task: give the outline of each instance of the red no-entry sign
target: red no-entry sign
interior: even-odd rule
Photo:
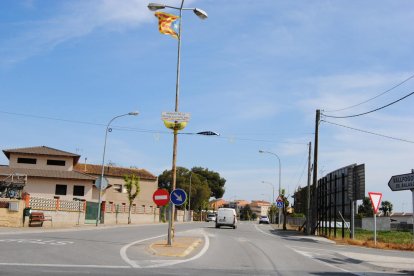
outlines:
[[[153,199],[154,203],[158,206],[162,206],[166,205],[169,201],[170,200],[170,196],[168,191],[164,189],[159,189],[155,191],[153,195]]]

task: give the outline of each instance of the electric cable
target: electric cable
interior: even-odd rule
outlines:
[[[40,119],[65,122],[69,123],[89,125],[100,126],[106,127],[106,124],[90,122],[65,119],[51,117],[38,115],[19,113],[4,111],[0,110],[0,113],[18,116],[35,118]],[[299,145],[307,143],[295,142],[278,142],[270,140],[255,139],[245,138],[240,138],[233,136],[224,136],[220,135],[215,138],[226,139],[231,141],[235,140],[239,141],[260,142],[269,143],[292,144],[297,144]],[[163,134],[173,134],[173,132],[165,130],[161,131],[160,130],[142,129],[127,127],[112,125],[111,129],[134,132],[144,133]],[[181,135],[194,135],[198,133],[182,132]]]
[[[386,135],[376,133],[369,131],[359,129],[343,125],[331,122],[325,120],[321,120],[321,122],[323,122],[338,126],[361,132],[373,135],[379,136],[381,137],[390,139],[404,142],[414,144],[414,141],[409,140],[400,138],[398,138]]]
[[[399,99],[388,104],[370,111],[358,114],[353,115],[341,116],[337,116],[327,115],[322,113],[321,115],[325,117],[332,118],[349,118],[356,117],[364,115],[375,112],[390,106],[414,94],[414,92],[412,92]]]
[[[343,108],[335,110],[324,111],[329,113],[334,112],[342,111],[356,107],[368,102],[377,98],[391,91],[405,83],[414,78],[414,74],[409,77],[396,85],[387,90],[383,92],[378,95],[368,99],[360,103]]]

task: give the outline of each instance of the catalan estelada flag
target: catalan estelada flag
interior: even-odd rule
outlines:
[[[170,35],[178,39],[178,24],[179,16],[162,12],[156,12],[155,15],[159,20],[159,29],[160,33]]]

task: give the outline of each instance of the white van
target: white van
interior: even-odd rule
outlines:
[[[220,228],[222,226],[226,226],[233,227],[235,230],[237,226],[236,224],[237,222],[237,218],[236,214],[235,209],[229,208],[219,208],[217,214],[216,220],[216,224],[215,226],[216,228]]]

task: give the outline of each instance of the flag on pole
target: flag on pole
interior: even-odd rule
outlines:
[[[160,33],[170,35],[178,39],[178,24],[179,16],[162,12],[156,12],[155,15],[159,20],[159,29]]]

